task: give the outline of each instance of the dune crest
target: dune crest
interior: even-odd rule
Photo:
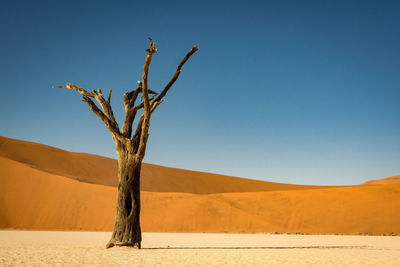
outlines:
[[[400,175],[394,175],[396,176],[391,176],[386,178],[373,180],[366,181],[363,185],[369,185],[386,184],[400,184]]]
[[[0,137],[0,157],[7,158],[27,165],[39,170],[78,180],[82,182],[116,187],[118,182],[117,173],[117,161],[113,159],[90,154],[71,152],[40,144],[3,137]],[[330,186],[311,186],[276,183],[209,173],[179,169],[144,163],[142,166],[141,181],[141,190],[155,192],[181,192],[201,194],[223,193],[234,192],[255,192],[277,190],[297,190],[321,188],[327,188]]]

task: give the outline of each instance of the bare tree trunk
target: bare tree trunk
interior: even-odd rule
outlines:
[[[118,160],[118,177],[119,181],[118,190],[118,197],[116,211],[116,217],[113,234],[107,245],[107,249],[114,246],[129,246],[139,248],[141,248],[141,238],[140,215],[141,204],[140,203],[140,180],[141,160],[136,154],[127,152],[129,151],[122,145],[117,146]]]
[[[116,246],[127,246],[141,248],[140,207],[141,209],[140,196],[140,174],[141,166],[145,153],[151,116],[152,112],[162,103],[164,97],[180,75],[181,69],[188,59],[199,49],[195,45],[186,55],[178,66],[171,80],[159,94],[153,91],[148,88],[148,75],[150,63],[153,55],[157,50],[153,41],[150,37],[150,42],[143,69],[142,81],[139,81],[137,89],[124,94],[123,101],[126,114],[123,126],[121,131],[114,116],[111,105],[111,88],[107,100],[104,96],[100,88],[96,90],[88,91],[76,85],[68,83],[64,86],[54,86],[54,88],[64,88],[74,90],[82,95],[83,101],[87,103],[92,111],[103,121],[110,132],[116,144],[116,148],[118,156],[118,177],[119,181],[118,190],[118,197],[116,211],[116,219],[113,233],[111,239],[107,245],[107,249]],[[142,109],[143,107],[144,111],[138,122],[135,133],[132,133],[132,125],[138,110]],[[142,102],[136,106],[135,102],[141,93]],[[149,99],[149,93],[155,95]],[[100,106],[100,107],[94,102],[95,100]]]

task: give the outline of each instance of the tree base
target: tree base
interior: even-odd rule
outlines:
[[[141,247],[141,246],[140,242],[118,242],[114,240],[111,240],[107,243],[106,248],[107,249],[114,247],[130,247],[136,249],[140,249]]]

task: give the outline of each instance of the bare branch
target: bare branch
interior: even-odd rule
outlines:
[[[178,78],[180,73],[181,69],[188,59],[198,50],[198,46],[194,46],[186,55],[183,59],[178,66],[174,75],[172,79],[171,80],[160,94],[152,100],[150,110],[150,115],[163,101],[162,97],[163,98],[174,83]],[[143,133],[142,128],[145,128],[144,121],[144,114],[143,114],[140,119],[137,126],[135,133],[132,138],[133,143],[137,145],[138,145],[139,138],[141,139],[143,135],[141,134]],[[144,106],[144,102],[137,106],[140,108]],[[138,154],[140,154],[139,148],[138,150]],[[152,40],[150,45],[151,46],[152,44]],[[150,49],[146,50],[149,52]],[[148,137],[144,137],[142,138],[146,138]],[[142,144],[142,142],[139,143]]]
[[[149,67],[150,65],[153,54],[157,52],[157,50],[155,47],[155,42],[154,44],[151,38],[149,38],[150,42],[149,48],[147,50],[146,48],[147,54],[143,68],[142,83],[142,94],[144,106],[145,113],[149,113],[147,114],[149,115],[150,108],[148,96],[148,83],[147,85]]]
[[[143,118],[144,120],[143,114],[140,118],[136,128],[135,133],[132,138],[132,142],[135,153],[138,151],[139,143],[141,135],[142,130]]]
[[[110,104],[110,101],[106,101],[104,98],[104,97],[100,88],[97,91],[98,93],[96,97],[94,97],[101,106],[105,114],[109,119],[115,128],[119,130],[119,128],[116,120],[114,116],[112,108]],[[112,99],[111,98],[111,94],[112,90],[110,88],[110,94],[109,92],[108,100]]]
[[[95,98],[95,96],[98,94],[95,91],[89,92],[84,89],[73,84],[68,83],[64,86],[53,86],[53,88],[64,88],[68,89],[75,90],[81,94],[85,96],[89,96]]]
[[[175,73],[170,81],[163,90],[153,102],[158,102],[166,95],[168,91],[172,86],[178,78],[180,74],[181,70],[181,69],[188,59],[197,51],[198,51],[198,47],[196,44],[186,55],[180,63],[177,68]]]
[[[137,110],[134,105],[137,98],[139,94],[142,90],[141,88],[143,83],[139,82],[138,88],[130,92],[124,94],[123,99],[124,106],[125,110],[125,117],[122,129],[122,135],[125,137],[130,139],[132,132],[132,125],[136,115]]]
[[[113,89],[110,89],[107,101],[110,105],[111,96],[112,90]]]
[[[138,110],[144,107],[144,102],[142,102],[137,106],[134,107]],[[149,101],[150,102],[155,99],[155,96],[154,96],[150,98]]]
[[[135,133],[132,138],[132,142],[134,150],[136,149],[136,153],[138,150],[139,141],[141,137],[142,130],[144,118],[144,113],[140,118],[138,123],[137,126]],[[151,113],[155,110],[157,106],[163,102],[163,100],[161,100],[161,101],[153,103],[151,109]]]
[[[134,106],[134,104],[139,94],[142,90],[141,88],[142,86],[141,82],[139,82],[138,88],[129,92],[125,93],[123,97],[123,99],[125,110],[131,106]]]
[[[187,53],[178,66],[171,80],[165,87],[160,94],[148,88],[148,76],[149,68],[153,54],[157,52],[154,42],[149,38],[150,42],[143,68],[142,81],[139,82],[138,88],[128,93],[124,94],[123,101],[126,114],[121,134],[111,107],[111,96],[112,92],[111,88],[106,101],[100,88],[98,90],[88,91],[82,88],[72,84],[67,84],[64,86],[56,86],[53,88],[65,88],[74,90],[80,93],[83,97],[83,101],[87,102],[92,111],[105,123],[107,128],[109,129],[115,140],[125,143],[129,140],[137,155],[143,160],[148,137],[149,124],[152,112],[162,103],[164,97],[179,77],[182,67],[194,53],[199,49],[196,45]],[[140,118],[134,135],[132,137],[132,125],[138,110],[143,108],[144,112]],[[135,107],[135,103],[140,93],[143,101]],[[102,109],[100,109],[92,99],[95,99]],[[154,95],[149,99],[149,94]]]
[[[99,96],[103,99],[104,99],[102,92],[100,88],[99,87],[97,91]]]
[[[157,106],[161,104],[164,100],[161,100],[157,102],[152,102],[151,113],[155,110]]]
[[[109,102],[105,100],[100,89],[97,91],[94,90],[90,92],[82,88],[72,84],[67,83],[65,86],[55,86],[52,88],[64,88],[74,90],[80,93],[83,97],[83,101],[87,103],[93,112],[105,123],[107,128],[109,129],[114,138],[118,139],[120,141],[124,141],[118,127],[118,125],[114,117],[111,106]],[[90,97],[94,99],[99,103],[103,110],[102,112],[96,105],[90,98]],[[109,98],[110,100],[111,93],[110,91]]]
[[[158,93],[149,89],[148,88],[148,93],[151,94],[158,95]]]
[[[139,81],[139,83],[138,88],[130,92],[124,94],[123,100],[125,111],[125,116],[124,123],[122,129],[122,135],[127,138],[130,138],[132,134],[132,125],[138,110],[144,107],[144,102],[141,103],[137,106],[135,106],[135,102],[140,92],[141,94],[142,92],[142,82]],[[156,95],[157,93],[148,89],[148,92]],[[152,96],[149,100],[149,102],[153,100],[154,100],[155,96]]]
[[[105,115],[96,105],[89,97],[84,95],[82,101],[87,103],[92,111],[105,123],[107,127],[111,126],[111,122],[109,120]]]
[[[130,139],[132,132],[132,125],[136,115],[137,111],[138,110],[134,108],[130,108],[126,111],[125,118],[122,130],[122,135],[127,138]]]
[[[142,127],[140,136],[140,140],[137,152],[137,154],[140,158],[144,157],[146,145],[148,137],[148,132],[150,120],[151,112],[151,107],[149,102],[147,81],[149,68],[153,54],[157,52],[157,50],[151,38],[149,38],[150,42],[149,48],[146,50],[147,54],[144,65],[143,70],[142,82],[143,86],[142,87],[142,91],[144,110]]]

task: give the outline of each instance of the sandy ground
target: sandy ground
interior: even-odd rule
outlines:
[[[106,232],[7,231],[0,231],[0,266],[400,266],[400,237],[384,236],[294,235],[244,234],[195,234],[173,233],[143,233],[143,250],[136,250],[128,248],[114,248],[107,250],[104,247],[112,233]]]

